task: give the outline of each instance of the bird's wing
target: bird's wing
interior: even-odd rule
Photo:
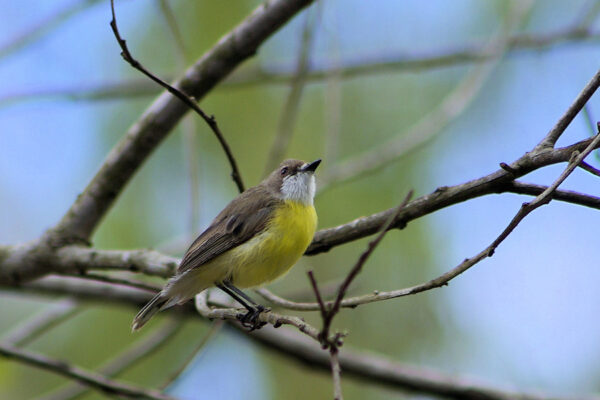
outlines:
[[[178,275],[194,268],[199,267],[225,252],[247,241],[265,229],[271,217],[272,211],[276,204],[281,201],[277,199],[264,188],[259,186],[247,190],[236,198],[216,217],[212,223],[192,244],[184,256],[177,270]]]

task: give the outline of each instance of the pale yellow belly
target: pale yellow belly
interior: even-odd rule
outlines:
[[[234,285],[242,288],[259,286],[272,281],[285,274],[298,260],[311,242],[315,232],[317,223],[317,217],[314,207],[289,201],[277,211],[268,228],[261,234],[231,251],[232,281]]]
[[[307,206],[293,202],[286,202],[276,213],[267,229],[247,242],[228,251],[209,262],[173,278],[165,289],[167,295],[172,298],[172,303],[182,303],[203,290],[229,278],[235,286],[242,288],[259,286],[272,281],[286,273],[302,255],[311,242],[315,232],[317,223],[317,216],[313,206]]]

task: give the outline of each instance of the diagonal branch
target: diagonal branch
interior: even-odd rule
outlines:
[[[42,276],[51,272],[58,273],[77,273],[82,274],[86,271],[99,270],[113,270],[135,272],[164,277],[170,277],[180,260],[151,250],[101,250],[75,245],[52,249],[36,247],[36,243],[27,243],[22,245],[0,246],[0,284],[16,285]],[[588,139],[569,146],[538,153],[528,153],[515,162],[488,175],[459,185],[438,188],[432,193],[420,197],[410,202],[395,219],[392,228],[403,229],[408,222],[432,213],[446,207],[485,195],[510,192],[532,195],[537,195],[546,189],[542,186],[513,182],[513,180],[530,172],[549,165],[568,161],[573,151],[582,151],[590,144],[592,139]],[[332,248],[376,233],[381,226],[394,212],[395,208],[357,219],[348,223],[318,231],[305,255],[312,255],[327,251]],[[552,195],[555,199],[594,208],[600,210],[600,198],[570,191],[557,191]]]
[[[84,11],[101,0],[80,0],[62,8],[55,13],[39,23],[22,32],[7,43],[0,46],[0,59],[4,58],[17,52],[38,41],[60,26],[68,20],[79,13]]]
[[[600,70],[598,70],[592,79],[588,83],[558,121],[539,144],[535,147],[534,151],[542,151],[548,148],[554,147],[557,141],[566,128],[585,105],[598,88],[600,85]]]
[[[15,360],[23,363],[55,373],[74,380],[105,393],[128,398],[138,398],[160,400],[172,400],[173,398],[162,393],[154,390],[145,389],[122,383],[111,380],[99,374],[88,371],[68,363],[50,358],[39,354],[15,348],[9,345],[0,344],[0,356]]]
[[[310,64],[310,54],[313,46],[315,29],[317,16],[312,17],[307,15],[302,33],[301,44],[299,52],[295,75],[290,84],[290,89],[285,101],[279,120],[275,137],[268,154],[267,160],[263,174],[265,176],[269,174],[272,170],[276,168],[284,157],[292,138],[294,130],[294,126],[298,115],[304,88],[306,83],[306,77]]]
[[[155,75],[147,69],[137,60],[132,56],[127,46],[126,41],[122,38],[118,29],[115,12],[114,4],[114,0],[110,0],[112,17],[110,25],[117,41],[122,50],[121,55],[125,61],[129,63],[134,68],[138,70],[165,89],[180,100],[186,105],[197,113],[209,126],[217,138],[232,168],[231,176],[237,186],[240,193],[244,191],[244,185],[235,159],[228,144],[225,139],[218,125],[214,116],[208,116],[197,104],[193,99],[180,90],[172,86]]]
[[[311,271],[309,271],[309,275],[319,306],[323,320],[323,327],[319,336],[322,345],[326,348],[330,346],[337,347],[337,341],[330,343],[328,341],[330,327],[334,317],[339,312],[342,302],[351,283],[360,272],[363,266],[386,234],[401,211],[405,208],[413,194],[412,189],[405,197],[401,204],[397,207],[395,211],[379,228],[379,233],[376,238],[369,242],[367,248],[359,257],[357,261],[341,284],[337,292],[336,298],[332,303],[325,306],[321,298],[320,292]]]
[[[346,346],[339,354],[340,365],[346,375],[374,385],[383,385],[402,390],[456,399],[475,400],[481,399],[494,400],[510,400],[514,399],[529,400],[561,400],[558,396],[513,392],[505,390],[467,378],[449,375],[437,370],[414,366],[396,361],[375,353],[352,350]],[[239,330],[247,338],[271,351],[298,362],[320,372],[330,373],[330,362],[329,355],[321,350],[320,346],[306,336],[292,330],[277,330],[267,326],[248,334],[246,330]],[[18,289],[20,293],[32,292],[44,294],[67,294],[75,296],[82,300],[96,300],[104,303],[109,301],[138,308],[150,300],[152,295],[135,289],[112,287],[102,283],[89,284],[84,287],[67,282],[65,278],[46,279],[29,283]],[[197,317],[199,312],[189,303],[181,310],[191,317]],[[581,396],[578,400],[597,399],[593,396]]]
[[[153,353],[169,341],[179,331],[182,326],[181,321],[169,320],[163,325],[136,342],[114,358],[108,361],[106,364],[99,368],[101,374],[108,377],[112,377],[120,373],[128,367]],[[76,384],[69,384],[43,396],[36,400],[61,400],[72,399],[78,397],[87,390],[87,386]]]
[[[64,239],[88,241],[96,227],[135,172],[186,113],[190,109],[167,91],[159,96],[108,155],[100,169],[58,224],[49,234]],[[313,0],[276,0],[270,2],[267,6],[261,5],[234,29],[223,37],[219,42],[186,71],[185,75],[176,81],[173,86],[199,100],[241,63],[256,53],[259,46],[271,35]]]
[[[527,153],[511,164],[510,172],[502,168],[490,174],[459,185],[440,187],[430,194],[422,196],[409,203],[395,220],[392,227],[401,229],[409,222],[416,219],[450,205],[487,194],[504,192],[505,185],[517,178],[523,176],[536,169],[556,163],[569,161],[571,154],[575,151],[582,151],[591,143],[591,139],[587,139],[569,146],[548,151]],[[374,234],[385,220],[394,212],[394,208],[386,210],[366,217],[359,218],[349,223],[318,231],[306,252],[307,256],[327,251],[333,247]]]
[[[509,35],[529,13],[534,1],[515,2],[511,7],[510,15],[498,30],[488,41],[482,50],[493,54],[489,61],[474,66],[449,94],[444,97],[437,106],[423,116],[414,124],[395,135],[390,139],[369,149],[335,164],[326,170],[320,178],[319,192],[322,192],[333,186],[374,172],[397,160],[439,136],[449,125],[463,114],[477,97],[508,49]]]
[[[381,226],[379,235],[369,243],[366,250],[362,253],[357,261],[339,287],[335,301],[330,307],[326,307],[323,302],[318,286],[312,271],[308,272],[311,284],[317,299],[323,322],[323,326],[319,334],[319,341],[324,349],[329,348],[331,369],[334,391],[334,400],[343,400],[343,396],[341,384],[341,369],[339,361],[339,349],[343,344],[342,339],[345,334],[339,333],[334,334],[331,338],[329,333],[332,321],[339,311],[341,303],[348,289],[352,282],[362,269],[362,267],[381,241],[389,229],[392,223],[399,213],[406,205],[412,196],[413,192],[411,190],[397,209],[396,213],[389,217],[387,221]]]
[[[260,323],[269,324],[276,328],[286,325],[293,326],[303,333],[317,341],[320,341],[320,332],[315,328],[306,322],[303,318],[280,314],[269,311],[260,313],[258,317]],[[236,308],[211,308],[208,303],[207,293],[201,293],[195,296],[195,308],[201,316],[210,320],[217,319],[226,321],[231,324],[243,326],[239,321],[240,310]]]
[[[33,341],[52,328],[79,312],[78,303],[73,299],[68,297],[49,305],[36,314],[19,324],[2,337],[2,342],[17,347],[25,346]]]

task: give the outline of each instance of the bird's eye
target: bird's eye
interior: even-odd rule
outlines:
[[[283,167],[280,172],[281,172],[281,175],[283,175],[287,174],[288,170],[288,168],[287,167]]]

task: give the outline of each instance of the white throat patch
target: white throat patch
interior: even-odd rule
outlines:
[[[284,200],[291,200],[312,206],[316,188],[315,178],[313,173],[309,172],[298,172],[298,173],[284,177],[281,187],[281,194]]]

